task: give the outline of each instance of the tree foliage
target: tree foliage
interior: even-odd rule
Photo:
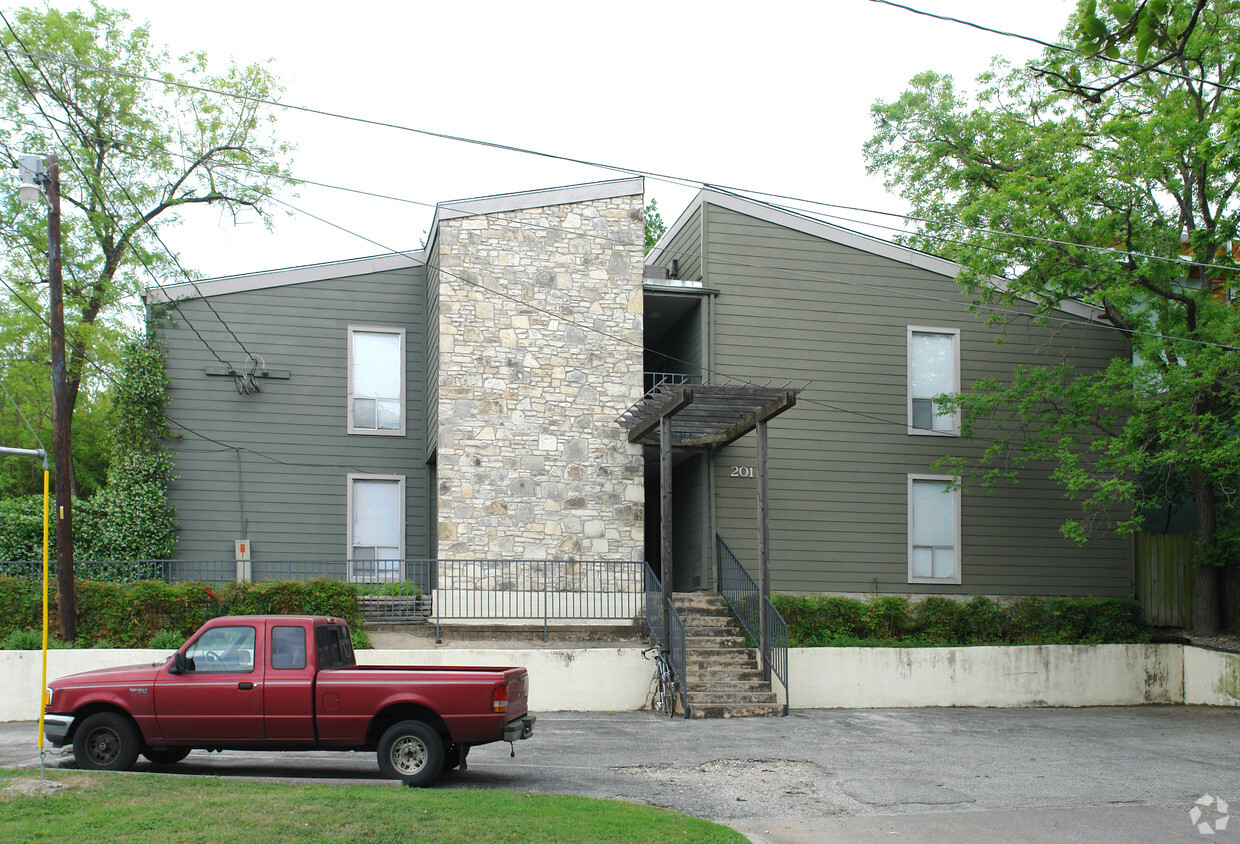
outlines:
[[[288,180],[289,146],[274,137],[274,118],[263,104],[281,91],[266,67],[230,65],[217,74],[210,70],[204,52],[173,58],[151,39],[147,26],[133,24],[126,13],[93,3],[85,11],[20,8],[0,20],[0,44],[7,50],[0,62],[0,155],[13,169],[20,154],[56,155],[60,158],[66,333],[70,405],[76,407],[80,393],[97,394],[103,390],[102,373],[114,364],[136,306],[136,294],[146,286],[186,278],[184,270],[158,237],[160,229],[177,224],[195,206],[215,206],[235,219],[247,215],[270,225],[269,197]],[[5,286],[0,291],[5,338],[4,381],[48,384],[47,269],[47,227],[44,210],[19,207],[15,191],[6,191],[0,203],[0,236]],[[44,416],[47,401],[30,405],[34,416]]]
[[[666,230],[666,226],[657,207],[657,200],[653,199],[644,207],[644,252],[648,254]]]
[[[174,552],[177,524],[173,510],[167,504],[167,488],[173,477],[173,461],[163,446],[170,433],[166,415],[169,382],[163,352],[154,338],[132,338],[124,345],[109,399],[114,411],[109,429],[110,458],[105,485],[93,497],[74,501],[74,543],[78,560],[165,560]],[[37,560],[42,558],[42,494],[0,500],[0,560]],[[55,535],[49,537],[50,552],[54,557]]]
[[[1170,4],[1165,13],[1164,27],[1182,33],[1197,15],[1181,50],[1165,65],[1176,74],[1142,73],[1093,100],[1063,87],[1074,61],[1095,78],[1109,72],[1110,63],[1047,50],[1038,68],[1014,68],[997,61],[971,100],[946,76],[923,72],[898,100],[873,106],[876,133],[865,148],[871,172],[883,172],[889,187],[911,202],[921,223],[911,243],[962,264],[961,282],[983,303],[1030,300],[1044,317],[1062,300],[1078,300],[1098,308],[1101,320],[1129,337],[1133,355],[1115,359],[1104,372],[1080,372],[1066,364],[1021,368],[1007,382],[977,382],[959,399],[968,433],[984,420],[1001,422],[983,462],[969,471],[991,482],[1031,460],[1052,460],[1055,477],[1086,506],[1086,516],[1068,531],[1081,539],[1094,516],[1121,505],[1133,508],[1120,527],[1133,531],[1159,497],[1157,490],[1186,479],[1196,503],[1199,562],[1221,564],[1235,557],[1218,520],[1227,521],[1240,485],[1240,311],[1235,307],[1240,136],[1236,133],[1240,76],[1240,2],[1219,0],[1203,10],[1188,2]],[[1220,622],[1219,567],[1204,564],[1198,571],[1194,626],[1201,632],[1217,631]],[[1142,44],[1117,39],[1106,48],[1135,61]]]

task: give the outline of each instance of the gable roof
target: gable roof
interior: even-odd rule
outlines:
[[[382,255],[208,279],[192,282],[185,282],[148,288],[142,295],[147,304],[151,304],[272,288],[303,283],[418,267],[425,265],[425,251],[420,249]]]
[[[961,267],[954,262],[917,250],[857,232],[770,204],[716,188],[708,187],[702,189],[646,256],[645,264],[654,264],[666,248],[700,208],[707,203],[828,241],[954,279],[961,273]],[[1092,321],[1101,317],[1102,311],[1081,302],[1066,300],[1057,304],[1057,309],[1073,316]],[[1009,283],[996,276],[993,281],[997,290],[1006,291]]]

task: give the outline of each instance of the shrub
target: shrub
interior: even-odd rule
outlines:
[[[78,616],[76,646],[140,648],[162,637],[157,647],[177,647],[207,620],[223,615],[262,614],[296,614],[336,616],[349,622],[355,649],[371,647],[357,603],[357,594],[351,584],[325,579],[306,581],[280,581],[233,584],[217,587],[201,583],[166,584],[160,581],[144,581],[127,585],[79,580],[75,587]],[[40,582],[0,576],[0,637],[19,631],[41,630],[41,607]],[[54,588],[48,595],[54,606]],[[55,609],[49,611],[54,626]]]
[[[1150,632],[1137,602],[1131,599],[1092,598],[1021,598],[1007,604],[978,595],[963,603],[943,596],[930,596],[913,605],[904,597],[886,596],[862,600],[833,596],[797,596],[773,595],[773,602],[788,624],[790,647],[810,647],[954,645],[1137,643],[1149,641]]]
[[[184,641],[186,637],[177,631],[169,630],[163,630],[156,634],[151,640],[148,647],[152,649],[171,650],[177,650]]]
[[[0,650],[42,650],[42,633],[40,628],[39,630],[13,630],[0,641]],[[71,647],[65,643],[49,637],[48,644],[49,649]]]

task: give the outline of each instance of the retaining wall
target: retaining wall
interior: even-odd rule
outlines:
[[[903,649],[855,648],[790,649],[791,708],[882,708],[936,706],[1004,707],[1130,705],[1150,703],[1240,706],[1240,654],[1176,645],[1104,645]],[[558,649],[547,648],[388,650],[358,650],[358,661],[364,664],[465,665],[525,665],[531,673],[530,707],[532,711],[633,711],[649,704],[654,664],[642,658],[639,647]],[[0,651],[0,721],[37,719],[42,655],[37,651]],[[167,656],[167,650],[92,650],[50,650],[48,657],[49,679],[85,670],[156,661]]]

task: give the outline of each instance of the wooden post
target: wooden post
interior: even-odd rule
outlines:
[[[771,646],[769,630],[768,605],[770,594],[770,555],[768,477],[767,425],[765,421],[759,421],[756,426],[757,458],[757,503],[759,527],[759,571],[760,575],[759,640],[763,677],[765,681],[770,682],[771,676],[771,666],[768,658]]]
[[[665,415],[659,420],[660,474],[660,542],[661,581],[663,608],[662,616],[663,620],[662,643],[664,648],[670,649],[670,614],[668,608],[672,595],[673,570],[672,566],[673,548],[672,495],[673,486],[672,477],[671,416]]]

